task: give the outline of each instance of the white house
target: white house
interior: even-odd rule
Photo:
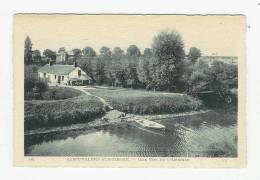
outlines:
[[[91,83],[91,78],[79,67],[74,66],[76,65],[67,65],[53,64],[55,65],[46,64],[45,66],[41,67],[38,71],[38,78],[46,80],[49,84],[56,85],[56,84],[71,85],[86,85]]]

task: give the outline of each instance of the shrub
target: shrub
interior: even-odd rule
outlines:
[[[25,101],[25,111],[24,109],[25,120],[24,124],[25,126],[25,130],[29,130],[38,128],[49,127],[60,126],[64,126],[77,123],[84,123],[89,122],[98,117],[104,114],[103,105],[99,100],[100,99],[90,96],[86,95],[82,95],[79,97],[75,97],[71,99],[52,101]]]

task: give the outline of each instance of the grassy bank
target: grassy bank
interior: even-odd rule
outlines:
[[[43,100],[58,100],[71,98],[76,97],[83,94],[81,91],[70,88],[62,87],[49,87],[47,91],[43,93]]]
[[[134,90],[111,88],[103,89],[88,89],[87,91],[94,95],[104,98],[110,105],[116,109],[127,113],[144,114],[153,114],[172,113],[188,111],[197,110],[201,109],[202,105],[201,101],[190,96],[184,94],[172,93],[156,92],[141,90]]]
[[[41,100],[25,101],[24,113],[25,117],[25,130],[29,130],[38,128],[47,127],[60,126],[64,126],[77,123],[84,123],[89,122],[95,118],[100,116],[104,114],[103,105],[98,98],[84,94],[73,98],[61,100],[53,100],[47,101]]]
[[[43,92],[41,96],[37,95],[36,96],[33,92],[29,92],[25,93],[25,100],[58,100],[71,98],[76,97],[83,94],[82,92],[71,88],[61,87],[55,87],[47,86],[47,90],[44,92]]]

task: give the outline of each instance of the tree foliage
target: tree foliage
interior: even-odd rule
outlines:
[[[155,73],[154,80],[153,80],[158,88],[164,90],[177,90],[178,86],[178,81],[182,75],[182,68],[181,70],[182,65],[185,55],[184,48],[184,44],[182,40],[181,36],[178,32],[174,31],[164,31],[155,36],[152,45],[154,55],[156,59],[154,62],[155,62],[156,69]]]
[[[88,46],[86,47],[82,50],[82,53],[87,57],[91,57],[89,58],[94,57],[96,56],[96,54],[95,50],[91,47]]]
[[[56,52],[49,49],[45,49],[43,53],[44,56],[51,59],[52,60],[56,60]]]
[[[139,48],[135,45],[130,45],[127,49],[127,55],[129,56],[133,56],[140,57],[141,53]]]
[[[82,51],[80,49],[76,48],[72,50],[74,57],[80,57],[82,55]]]
[[[24,42],[24,61],[27,65],[28,64],[32,63],[32,44],[31,40],[29,36],[27,36]]]
[[[60,47],[58,51],[58,53],[65,52],[66,51],[65,47]]]
[[[37,63],[41,61],[41,52],[38,50],[34,50],[32,54],[33,54],[33,60],[36,64]]]
[[[201,53],[200,49],[199,49],[195,47],[191,47],[188,54],[188,59],[193,63],[195,63],[200,56],[201,58]]]
[[[153,54],[152,51],[152,49],[150,48],[145,48],[143,55],[143,56],[147,58],[151,58]]]

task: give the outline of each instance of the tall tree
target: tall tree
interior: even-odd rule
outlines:
[[[124,55],[124,51],[119,47],[115,47],[113,50],[112,57],[113,59],[122,57]]]
[[[152,57],[152,49],[150,48],[145,48],[144,53],[143,52],[144,57],[148,58]]]
[[[188,54],[188,58],[193,64],[196,63],[197,60],[200,56],[201,58],[201,53],[200,49],[199,49],[195,47],[191,47]]]
[[[60,47],[58,51],[58,53],[63,52],[67,51],[66,50],[65,47]]]
[[[139,48],[135,45],[130,45],[127,49],[127,55],[129,56],[133,56],[140,57],[141,53]]]
[[[155,36],[153,40],[152,47],[156,61],[156,72],[155,81],[157,85],[160,89],[171,90],[169,91],[176,90],[177,90],[179,81],[178,81],[182,75],[182,60],[185,58],[184,45],[183,41],[180,34],[178,32],[174,31],[163,31],[156,36]]]
[[[80,65],[81,69],[83,69],[87,74],[87,75],[91,77],[94,82],[95,80],[93,72],[92,58],[88,58],[88,57],[84,59],[83,59],[81,63],[80,61]]]
[[[153,66],[153,58],[151,57],[144,57],[146,56],[139,58],[139,62],[137,68],[137,72],[139,80],[144,86],[148,89],[152,88],[152,82]]]
[[[38,50],[34,50],[33,53],[33,62],[36,62],[37,63],[41,61],[41,52]]]
[[[82,55],[82,51],[81,50],[76,48],[77,49],[74,49],[72,50],[73,54],[73,63],[79,63],[81,55]]]
[[[45,49],[43,53],[44,56],[51,59],[52,61],[56,60],[56,52],[49,49]]]
[[[72,50],[74,57],[80,57],[82,53],[83,52],[79,49],[76,48]]]
[[[27,36],[24,43],[24,61],[27,65],[28,64],[32,63],[32,44],[31,40],[29,36]]]
[[[112,62],[111,66],[113,67],[111,67],[113,71],[117,71],[122,69],[123,67],[123,66],[125,59],[124,51],[119,47],[115,47],[113,50],[112,57]]]
[[[99,50],[101,56],[107,57],[111,57],[112,52],[111,52],[110,48],[109,48],[105,46],[104,46],[100,48],[100,52]]]
[[[105,83],[106,79],[105,68],[105,62],[104,58],[100,57],[99,57],[95,59],[96,63],[95,74],[95,79],[98,84],[99,85],[103,85],[101,84]]]
[[[112,75],[111,72],[112,59],[111,55],[112,57],[112,53],[110,49],[111,48],[109,48],[105,46],[101,47],[99,52],[100,52],[99,58],[100,60],[99,64],[103,64],[104,66],[103,70],[105,75],[104,80],[104,82],[102,83],[111,84],[113,81],[113,79],[111,75]]]
[[[109,77],[110,75],[111,84],[115,84],[115,81],[119,81],[124,85],[126,77],[124,62],[126,62],[126,60],[124,52],[120,47],[115,47],[113,50],[111,57],[111,63]]]
[[[91,58],[96,56],[96,54],[95,50],[91,47],[87,46],[88,47],[83,48],[82,52],[86,57],[90,57]]]

